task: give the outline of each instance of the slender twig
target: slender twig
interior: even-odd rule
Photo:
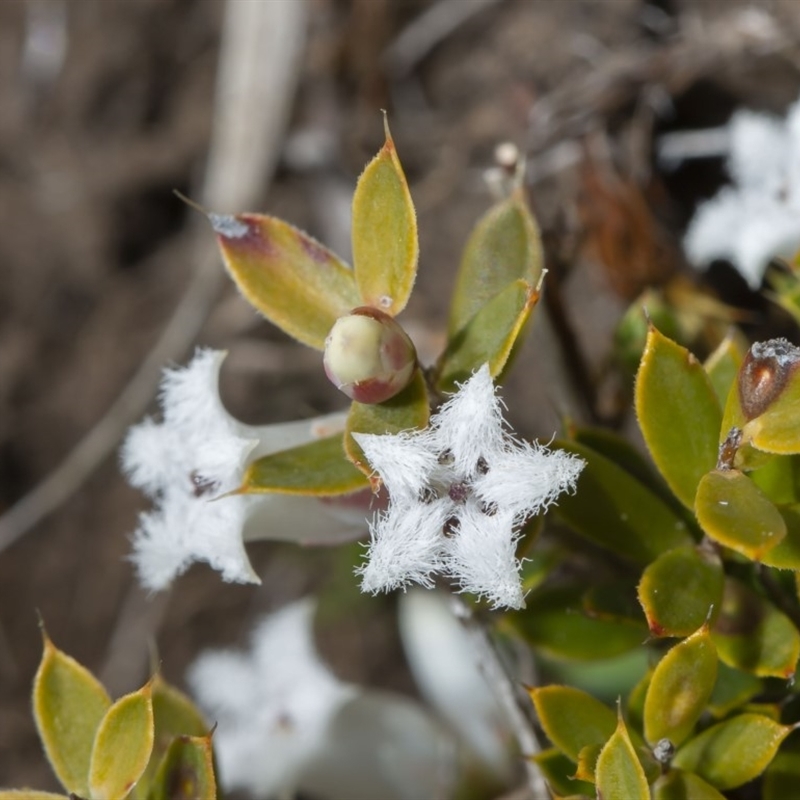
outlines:
[[[455,615],[461,620],[470,639],[478,668],[487,680],[506,715],[525,761],[530,800],[548,800],[550,795],[543,777],[535,762],[530,759],[541,750],[531,721],[522,708],[519,688],[508,673],[486,627],[475,619],[471,611],[462,600],[455,595],[451,595]]]
[[[255,204],[269,181],[277,161],[299,69],[298,62],[305,36],[306,4],[292,0],[276,0],[266,3],[228,1],[226,8],[210,150],[201,196],[203,205],[222,210],[235,210]],[[197,265],[187,288],[153,348],[107,412],[41,483],[15,503],[0,519],[0,553],[71,497],[111,453],[127,427],[142,414],[153,395],[163,364],[180,357],[195,340],[219,292],[223,276],[218,257],[203,226],[195,223],[193,256]]]

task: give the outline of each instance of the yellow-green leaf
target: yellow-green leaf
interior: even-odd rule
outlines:
[[[737,470],[714,470],[703,476],[698,487],[695,502],[695,509],[698,521],[706,534],[717,542],[755,560],[761,560],[768,551],[780,543],[787,531],[783,518],[777,508],[749,477]]]
[[[596,784],[598,796],[606,800],[651,800],[647,778],[628,734],[624,721],[620,714],[615,731],[603,748],[598,758],[595,769]]]
[[[527,204],[523,191],[520,187],[509,197],[492,207],[477,224],[467,242],[462,258],[453,297],[448,324],[448,338],[452,341],[455,334],[462,330],[488,302],[511,284],[521,280],[525,284],[533,286],[537,284],[542,271],[543,256],[539,230]]]
[[[694,772],[720,790],[733,789],[757,777],[766,769],[784,738],[792,731],[792,726],[781,725],[762,715],[747,713],[713,725],[691,740],[678,752],[673,761],[674,765],[684,770]]]
[[[654,745],[662,739],[667,739],[677,747],[689,736],[704,710],[709,699],[716,681],[718,660],[716,650],[705,625],[695,633],[671,649],[661,660],[655,668],[646,697],[644,709],[644,734],[647,741]]]
[[[148,683],[141,689],[117,700],[108,710],[97,731],[92,751],[89,775],[89,795],[92,800],[120,800],[128,794],[145,771],[154,745],[154,721],[152,697],[152,684]]]
[[[594,786],[589,782],[575,779],[575,763],[567,757],[556,748],[550,748],[535,755],[532,760],[537,764],[552,791],[559,797],[578,795],[590,797],[594,794]]]
[[[575,763],[581,752],[587,746],[604,744],[614,732],[617,722],[615,713],[601,702],[585,692],[573,687],[553,685],[539,688],[529,688],[529,693],[534,704],[539,721],[547,736],[553,744]]]
[[[708,617],[711,610],[716,616],[721,604],[724,582],[724,574],[719,556],[711,548],[684,546],[667,552],[660,556],[645,569],[638,588],[638,595],[652,634],[656,636],[687,636],[698,629]]]
[[[732,386],[733,386],[746,353],[746,345],[742,348],[741,334],[737,335],[733,329],[725,337],[704,363],[704,368],[709,378],[722,408],[725,404]]]
[[[724,796],[716,789],[700,777],[694,774],[675,769],[671,769],[668,773],[659,778],[652,787],[652,800],[725,800]]]
[[[67,790],[81,796],[88,796],[88,778],[93,743],[97,729],[111,703],[106,691],[90,672],[69,656],[57,649],[43,631],[44,653],[34,681],[33,696],[34,717],[45,752],[58,779]]]
[[[368,483],[362,472],[355,468],[345,455],[342,433],[257,459],[246,470],[238,493],[247,494],[274,492],[289,494],[330,496],[350,493],[366,487]]]
[[[800,738],[795,733],[785,741],[769,765],[764,776],[761,799],[766,800],[787,800],[797,795],[800,784]]]
[[[353,464],[367,476],[371,475],[372,470],[361,449],[352,437],[352,433],[393,434],[401,431],[426,428],[429,420],[430,409],[425,382],[420,370],[418,368],[408,386],[396,396],[381,404],[363,404],[353,401],[346,424],[344,444],[346,454]]]
[[[71,800],[66,795],[25,789],[17,790],[0,790],[0,800]]]
[[[558,516],[585,537],[627,559],[642,564],[648,563],[664,552],[692,542],[686,523],[670,507],[626,470],[589,448],[573,442],[557,441],[556,445],[560,448],[579,455],[587,464],[579,476],[576,493],[562,495],[555,509]]]
[[[492,377],[499,376],[508,361],[514,346],[540,294],[532,285],[523,280],[518,280],[511,283],[486,303],[460,331],[451,338],[437,366],[437,387],[444,392],[456,391],[457,384],[468,379],[476,369],[488,362]]]
[[[180,736],[173,740],[166,752],[156,774],[148,800],[216,800],[216,784],[214,772],[211,735],[200,737]]]
[[[416,275],[418,252],[417,224],[414,207],[403,171],[387,124],[385,124],[386,141],[383,147],[367,166],[358,181],[353,200],[352,223],[352,242],[355,278],[361,298],[361,304],[371,305],[394,317],[406,306]]]
[[[645,441],[656,465],[677,497],[689,508],[693,508],[695,495],[700,478],[716,466],[719,434],[722,415],[719,402],[705,370],[689,351],[664,336],[651,325],[636,381],[635,392],[636,412]]]
[[[726,580],[721,612],[712,628],[712,635],[720,660],[730,666],[761,677],[776,677],[787,679],[793,677],[800,652],[800,635],[791,620],[774,606],[737,579],[728,576]]]
[[[160,674],[156,674],[152,682],[152,699],[154,723],[154,741],[152,753],[146,770],[135,787],[132,796],[135,800],[143,800],[148,797],[156,771],[173,740],[178,736],[186,736],[203,737],[208,733],[209,726],[199,710],[186,695],[164,681]]]
[[[246,299],[261,313],[290,336],[315,349],[323,350],[326,337],[337,318],[361,304],[352,270],[335,255],[302,231],[277,218],[254,214],[227,216],[211,214],[210,220],[218,236],[218,241],[225,264],[232,278]]]

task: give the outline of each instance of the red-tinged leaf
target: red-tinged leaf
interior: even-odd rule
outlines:
[[[286,333],[312,348],[323,350],[326,338],[335,321],[361,303],[352,270],[335,255],[302,231],[277,218],[254,214],[227,216],[211,214],[209,218],[216,233],[226,267],[243,295],[255,308]]]

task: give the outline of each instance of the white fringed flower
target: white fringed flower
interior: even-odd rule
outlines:
[[[691,223],[685,239],[686,251],[691,261],[700,266],[706,266],[715,259],[725,259],[731,261],[753,289],[759,289],[769,260],[776,256],[791,258],[800,248],[800,103],[795,103],[784,120],[748,111],[740,111],[732,117],[729,126],[730,141],[728,166],[735,185],[725,187],[713,198],[700,206]]]
[[[312,498],[275,494],[225,496],[241,484],[244,472],[251,460],[332,434],[344,423],[341,414],[311,420],[258,427],[244,425],[226,413],[218,391],[219,372],[226,353],[200,349],[188,367],[166,370],[159,395],[163,411],[161,423],[148,418],[130,431],[122,449],[122,463],[131,483],[142,490],[154,501],[154,509],[141,515],[133,540],[133,556],[143,586],[160,591],[195,561],[205,562],[221,572],[226,581],[259,583],[244,548],[244,541],[267,538],[306,542],[335,542],[358,537],[366,526],[364,513],[344,513],[340,504],[324,504]]]
[[[363,590],[373,592],[386,591],[416,583],[431,588],[436,572],[454,578],[463,591],[486,597],[495,607],[521,608],[524,604],[515,549],[520,525],[529,517],[548,507],[564,490],[573,490],[584,462],[570,454],[518,441],[504,430],[500,402],[496,395],[487,364],[482,367],[442,406],[427,429],[391,435],[353,434],[389,492],[389,507],[371,525],[372,538],[367,562],[360,570]]]
[[[214,740],[221,782],[227,789],[245,788],[258,797],[286,796],[295,789],[305,768],[323,748],[330,723],[339,709],[359,693],[357,687],[341,683],[319,659],[314,646],[312,630],[315,601],[303,600],[286,607],[263,621],[254,632],[250,654],[227,651],[204,653],[192,666],[188,678],[194,693],[210,718],[217,723]]]

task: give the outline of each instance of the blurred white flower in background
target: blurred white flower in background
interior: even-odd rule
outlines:
[[[700,205],[686,233],[685,246],[689,259],[698,266],[704,267],[717,258],[731,261],[753,290],[759,288],[770,259],[776,256],[791,258],[800,248],[800,103],[795,103],[789,110],[785,119],[747,111],[735,113],[729,123],[729,155],[728,166],[734,185],[723,187],[715,197]]]
[[[389,493],[389,507],[373,520],[368,561],[361,569],[363,591],[386,591],[416,583],[431,588],[436,573],[454,578],[461,590],[485,597],[496,607],[521,608],[524,603],[515,549],[521,524],[529,517],[547,508],[562,492],[573,490],[584,462],[573,455],[517,440],[504,429],[501,407],[487,365],[483,365],[440,409],[427,429],[390,435],[353,434]]]
[[[226,651],[204,653],[189,670],[188,681],[197,700],[217,727],[213,736],[221,785],[228,790],[244,788],[259,798],[289,796],[300,789],[327,800],[412,800],[449,796],[454,784],[456,768],[454,741],[415,702],[397,695],[362,688],[340,682],[320,660],[313,643],[314,600],[308,599],[291,604],[263,621],[254,631],[250,653]]]
[[[160,591],[195,561],[207,562],[228,581],[258,583],[243,542],[258,539],[275,539],[311,543],[333,543],[356,538],[366,529],[366,507],[351,511],[336,497],[329,504],[312,498],[278,494],[224,495],[240,486],[247,465],[257,458],[331,435],[342,428],[345,415],[337,414],[303,421],[256,427],[241,424],[225,410],[218,391],[219,374],[225,352],[199,349],[188,366],[165,371],[160,393],[162,422],[149,418],[130,430],[122,449],[122,463],[131,483],[153,499],[154,509],[141,515],[133,540],[133,559],[143,586]]]

